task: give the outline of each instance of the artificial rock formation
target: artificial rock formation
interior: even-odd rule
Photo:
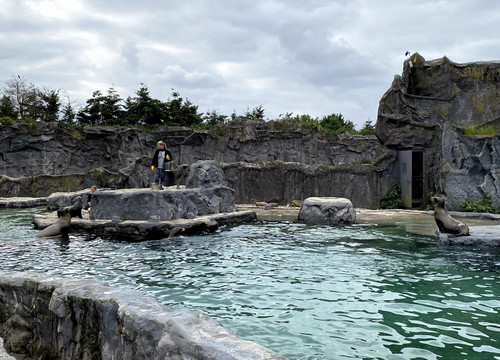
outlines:
[[[259,345],[239,338],[215,320],[203,314],[175,309],[160,304],[155,300],[131,289],[113,288],[102,282],[90,280],[61,279],[34,273],[18,272],[0,272],[0,333],[7,351],[30,359],[122,359],[126,360],[157,359],[221,359],[232,360],[283,359],[285,358]]]
[[[356,213],[351,201],[349,199],[341,198],[326,198],[312,197],[304,200],[304,203],[299,212],[298,219],[307,222],[323,223],[336,224],[353,224],[356,220]]]
[[[176,219],[191,219],[202,215],[235,211],[234,200],[234,190],[228,187],[223,173],[216,161],[199,161],[191,166],[186,188],[179,189],[170,187],[164,190],[138,189],[132,189],[108,191],[98,191],[93,194],[90,215],[90,219],[106,219],[147,220],[152,216],[157,216],[160,221]]]
[[[163,190],[141,189],[124,189],[120,190],[100,189],[92,195],[91,219],[149,220],[153,216],[157,216],[158,221],[178,219],[192,219],[198,216],[210,214],[227,213],[236,211],[234,204],[234,190],[227,186],[227,181],[223,172],[216,161],[199,161],[191,166],[186,186],[178,187],[174,186]],[[70,193],[55,193],[46,198],[49,210],[56,210],[71,205],[77,197],[83,197],[85,202],[89,189],[78,192]]]
[[[500,247],[500,225],[485,225],[481,226],[469,226],[470,236],[456,236],[453,234],[443,233],[438,230],[435,232],[441,244],[450,245],[462,245],[476,248],[479,247]]]
[[[12,197],[17,196],[42,197],[57,192],[73,192],[88,188],[95,183],[100,188],[122,189],[127,188],[148,188],[153,180],[153,175],[150,169],[151,157],[159,139],[163,139],[174,156],[176,184],[186,184],[190,166],[200,160],[215,160],[220,163],[230,187],[235,189],[236,203],[252,203],[260,200],[287,204],[296,199],[311,196],[347,196],[358,191],[351,181],[362,173],[361,184],[368,187],[363,196],[353,200],[359,207],[378,207],[380,198],[392,184],[387,178],[387,164],[395,158],[395,152],[382,147],[375,136],[343,135],[328,135],[313,133],[303,129],[279,129],[279,123],[256,122],[227,124],[228,132],[216,135],[210,132],[178,127],[162,127],[150,132],[142,132],[136,129],[103,127],[86,127],[82,130],[72,130],[48,123],[41,123],[31,130],[26,124],[0,125],[0,196]],[[265,186],[262,181],[268,181],[266,195],[254,190]],[[325,180],[326,185],[316,186]],[[258,180],[248,175],[256,175]]]
[[[464,198],[474,201],[481,200],[489,193],[495,206],[500,206],[500,176],[498,171],[500,142],[499,136],[463,136],[463,128],[469,125],[500,125],[500,62],[455,63],[446,58],[427,61],[416,53],[404,62],[402,75],[396,75],[392,84],[380,101],[376,126],[376,136],[343,135],[324,135],[278,122],[232,122],[213,132],[177,127],[161,127],[150,132],[142,132],[136,129],[105,127],[86,127],[82,130],[67,129],[52,123],[41,123],[32,129],[26,124],[0,125],[0,196],[12,197],[17,196],[42,197],[58,191],[77,191],[94,185],[115,189],[149,187],[154,178],[149,168],[157,140],[164,140],[174,156],[175,178],[184,185],[191,165],[199,160],[215,160],[220,163],[230,187],[235,189],[236,203],[273,202],[288,204],[293,200],[313,196],[350,198],[356,207],[378,208],[381,199],[392,185],[399,182],[397,155],[398,150],[422,151],[424,155],[423,203],[428,202],[427,193],[446,195],[450,209],[459,209]]]
[[[123,189],[119,190],[101,189],[93,193],[89,216],[82,220],[74,219],[71,226],[71,232],[80,232],[91,233],[101,236],[111,236],[126,240],[138,241],[165,238],[172,235],[175,228],[183,228],[182,233],[191,234],[209,231],[215,231],[221,225],[255,220],[256,214],[250,211],[244,212],[238,212],[234,204],[234,190],[228,187],[224,174],[216,161],[199,161],[191,166],[186,186],[171,186],[162,190],[144,189]],[[85,203],[89,189],[80,192],[64,193],[55,193],[45,199],[49,210],[56,210],[67,207],[80,197]],[[44,215],[34,214],[33,221],[38,228],[43,229],[55,221],[54,214]]]
[[[427,61],[416,52],[404,64],[402,75],[396,75],[390,88],[380,100],[376,128],[376,135],[386,147],[396,150],[419,150],[424,152],[424,188],[430,193],[446,195],[449,210],[459,210],[462,201],[466,198],[473,202],[484,199],[487,194],[491,195],[494,206],[500,206],[500,173],[497,164],[500,164],[500,136],[464,136],[463,129],[468,126],[500,125],[500,62],[478,62],[462,64],[455,63],[446,58]]]

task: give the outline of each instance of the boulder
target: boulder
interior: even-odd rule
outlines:
[[[299,212],[298,219],[303,221],[310,222],[337,224],[341,223],[348,224],[354,223],[356,220],[356,212],[350,200],[345,198],[328,198],[312,197],[304,200],[304,203]]]
[[[191,219],[203,215],[235,211],[233,190],[227,187],[218,187],[204,189],[169,189],[163,190],[141,189],[130,189],[99,191],[93,194],[90,215],[91,220],[107,220],[115,218],[126,220],[149,220],[151,216],[157,215],[160,221],[179,219]]]
[[[216,161],[200,161],[191,166],[186,188],[175,188],[169,187],[164,190],[140,189],[128,189],[105,191],[98,191],[93,194],[90,215],[90,219],[110,219],[114,217],[124,220],[149,220],[151,216],[157,216],[160,221],[179,219],[192,219],[198,216],[236,211],[234,204],[234,190],[226,186],[227,182],[222,171]]]
[[[208,160],[204,161],[199,161],[191,165],[188,177],[186,183],[186,188],[211,188],[217,186],[227,186],[227,182],[224,173],[219,166],[218,162],[213,160]]]
[[[49,210],[58,210],[58,209],[70,206],[80,197],[81,197],[84,204],[86,204],[88,195],[91,191],[90,188],[75,192],[57,192],[52,194],[46,198],[46,203]],[[102,188],[98,191],[104,191]]]

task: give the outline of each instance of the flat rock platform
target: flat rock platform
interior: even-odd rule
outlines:
[[[82,210],[82,219],[74,216],[71,221],[71,228],[70,233],[87,233],[105,237],[111,237],[131,241],[139,241],[166,238],[173,235],[172,230],[177,234],[182,234],[191,235],[199,233],[210,232],[217,230],[220,226],[252,221],[256,220],[256,213],[252,211],[237,211],[229,213],[221,213],[199,216],[193,219],[178,219],[163,221],[157,221],[153,222],[141,220],[90,220],[87,212]],[[52,224],[58,220],[57,212],[55,211],[45,215],[39,214],[33,215],[33,222],[37,228],[42,229]]]
[[[47,197],[12,197],[10,198],[0,197],[0,208],[23,208],[32,207],[43,206],[47,205]]]
[[[461,236],[455,237],[451,234],[436,232],[437,237],[442,244],[452,245],[475,246],[500,247],[500,225],[488,225],[484,226],[469,226],[470,236]]]

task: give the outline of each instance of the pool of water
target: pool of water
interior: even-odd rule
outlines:
[[[214,234],[132,243],[81,235],[70,235],[69,241],[58,238],[46,240],[36,238],[37,231],[31,224],[31,215],[42,210],[4,210],[0,211],[0,271],[36,271],[64,277],[93,278],[107,281],[113,286],[123,286],[137,289],[167,305],[203,312],[218,320],[242,338],[256,342],[292,359],[500,359],[500,250],[446,247],[438,245],[434,237],[408,233],[402,225],[310,226],[295,222],[261,222],[224,228]]]

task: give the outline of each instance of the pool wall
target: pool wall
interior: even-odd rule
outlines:
[[[102,359],[279,359],[285,358],[255,343],[241,339],[224,327],[217,321],[203,314],[167,307],[135,290],[110,287],[107,283],[98,281],[56,278],[37,273],[21,272],[0,272],[0,333],[7,351],[12,354],[21,354],[29,358]]]

